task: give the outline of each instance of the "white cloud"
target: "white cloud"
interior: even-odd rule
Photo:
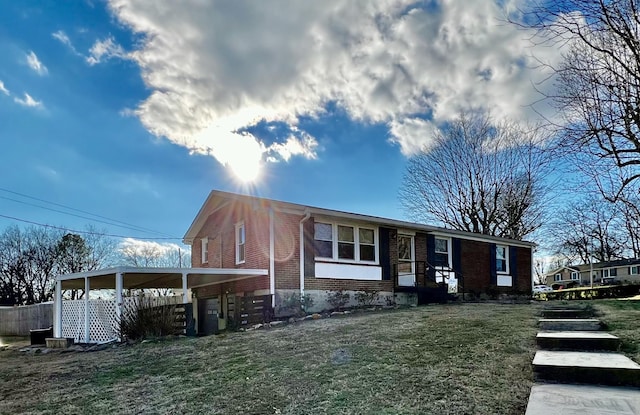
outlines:
[[[113,58],[124,59],[128,59],[127,54],[121,46],[115,42],[114,38],[111,36],[103,40],[97,40],[89,50],[89,56],[86,57],[86,62],[91,66]]]
[[[75,55],[79,56],[83,56],[82,54],[78,52],[68,36],[63,30],[59,30],[53,33],[52,32],[52,37],[57,40],[61,42],[61,43],[69,48]]]
[[[9,90],[6,88],[3,82],[3,81],[0,80],[0,92],[4,93],[5,95],[9,96],[10,94]]]
[[[333,102],[354,120],[387,124],[392,142],[397,142],[404,154],[410,154],[428,142],[438,125],[454,118],[462,108],[487,108],[497,118],[529,120],[539,116],[530,105],[541,97],[534,87],[547,77],[531,55],[530,35],[502,21],[505,11],[492,0],[425,2],[402,0],[328,0],[321,2],[274,0],[267,2],[246,1],[177,3],[167,0],[150,3],[137,0],[110,0],[111,10],[118,19],[142,37],[135,51],[121,54],[135,60],[141,68],[143,79],[153,93],[133,111],[148,129],[196,152],[213,155],[222,162],[236,156],[236,145],[249,147],[269,160],[287,160],[293,156],[316,157],[317,143],[313,137],[305,135],[279,137],[280,142],[267,146],[256,137],[236,132],[263,120],[284,122],[295,130],[300,116],[321,116],[327,103]],[[552,63],[560,56],[556,50],[541,48],[535,55]],[[543,107],[536,109],[548,116],[549,110]],[[515,2],[502,3],[513,9]]]
[[[47,75],[48,71],[46,67],[38,58],[36,54],[32,51],[31,51],[26,55],[27,59],[27,63],[29,67],[39,75],[42,76]]]
[[[162,256],[181,250],[184,252],[184,247],[178,245],[174,243],[162,243],[146,240],[141,240],[133,238],[124,238],[119,245],[119,250],[128,249],[134,251],[141,255],[144,253],[153,253],[153,255]]]
[[[44,107],[42,101],[39,101],[30,96],[29,94],[25,92],[24,94],[24,98],[22,98],[14,97],[14,101],[19,104],[23,106],[35,108],[42,108]]]

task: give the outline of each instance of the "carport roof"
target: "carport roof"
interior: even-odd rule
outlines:
[[[201,286],[217,284],[255,277],[267,276],[269,272],[265,269],[206,268],[167,268],[145,267],[130,267],[117,267],[99,270],[68,274],[58,276],[57,280],[61,282],[62,290],[73,289],[83,289],[85,285],[85,278],[90,278],[90,289],[115,289],[116,274],[123,274],[123,288],[128,289],[163,288],[183,288],[182,276],[186,276],[187,288],[193,288]]]

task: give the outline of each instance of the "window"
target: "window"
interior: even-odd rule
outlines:
[[[496,271],[499,273],[503,273],[508,274],[508,246],[496,245]]]
[[[571,279],[574,280],[580,280],[580,276],[579,272],[574,271],[572,272],[571,273]]]
[[[202,238],[201,241],[201,263],[204,264],[208,263],[208,238]]]
[[[360,261],[375,261],[375,234],[373,229],[361,228],[359,230],[359,245]]]
[[[240,222],[235,225],[236,247],[236,264],[240,264],[245,262],[245,252],[246,240],[245,227],[244,222]]]
[[[315,254],[316,258],[331,259],[348,262],[366,262],[373,263],[377,261],[377,233],[375,229],[352,225],[321,222],[314,222],[314,240]]]
[[[610,268],[608,269],[603,269],[602,272],[602,278],[606,278],[615,277],[617,276],[617,269],[615,268]]]
[[[315,256],[323,258],[333,258],[333,245],[332,226],[331,224],[315,222],[314,226],[315,244]]]
[[[434,266],[446,267],[450,267],[449,256],[450,251],[449,248],[449,244],[450,240],[446,238],[441,238],[435,237],[435,261]]]
[[[413,254],[413,237],[408,235],[398,235],[398,274],[412,274],[414,269]]]
[[[636,275],[640,274],[640,265],[635,265],[637,266],[633,266],[629,267],[629,275]]]
[[[355,260],[355,246],[354,227],[348,226],[338,225],[338,258],[340,259]]]
[[[554,275],[554,281],[561,281],[562,279],[562,274],[558,274],[560,273]]]

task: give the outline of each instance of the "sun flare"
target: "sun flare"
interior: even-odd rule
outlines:
[[[259,178],[261,171],[261,166],[259,160],[253,160],[248,157],[240,160],[236,160],[229,162],[229,166],[237,179],[244,183],[255,182]]]

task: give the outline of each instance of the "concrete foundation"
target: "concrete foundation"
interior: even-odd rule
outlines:
[[[527,408],[526,415],[577,415],[600,415],[604,414],[617,415],[629,415],[640,414],[640,391],[633,389],[610,387],[604,387],[577,385],[546,384],[548,385],[534,385],[531,391]]]

